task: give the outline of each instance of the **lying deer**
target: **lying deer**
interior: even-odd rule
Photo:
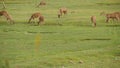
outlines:
[[[11,24],[14,24],[14,21],[13,21],[11,16],[9,15],[7,11],[0,11],[0,16],[4,16],[7,20],[8,22],[9,20]]]

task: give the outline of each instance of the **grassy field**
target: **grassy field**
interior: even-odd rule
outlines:
[[[4,17],[0,17],[0,68],[120,68],[120,21],[113,21],[111,19],[109,23],[105,23],[105,17],[103,16],[99,16],[100,12],[104,11],[108,13],[116,11],[120,11],[120,1],[118,0],[65,0],[46,0],[47,4],[46,6],[37,8],[36,7],[40,0],[5,0],[5,3],[7,8],[3,9],[2,3],[0,0],[0,10],[7,10],[11,15],[13,18],[16,24],[12,25],[11,25],[7,22],[6,21]],[[27,24],[28,20],[33,12],[41,12],[45,17],[45,24],[40,26],[36,26],[37,23],[33,24]],[[58,9],[61,7],[67,7],[69,11],[67,15],[62,17],[63,18],[59,19],[57,17]],[[90,21],[90,16],[91,16],[94,15],[97,17],[97,26],[95,29],[92,25]],[[37,46],[37,38],[39,42],[40,41]],[[61,27],[58,23],[62,23]],[[74,11],[76,13],[70,13]]]

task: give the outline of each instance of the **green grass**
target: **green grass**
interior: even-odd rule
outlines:
[[[120,8],[120,1],[118,0],[74,0],[46,0],[47,4],[46,6],[38,8],[35,8],[39,1],[39,0],[8,0],[5,1],[7,9],[2,9],[2,2],[0,2],[0,10],[7,10],[11,15],[15,21],[16,24],[12,25],[11,25],[5,21],[4,17],[0,17],[0,68],[6,68],[5,59],[9,60],[9,62],[10,68],[62,68],[63,66],[66,68],[119,68],[120,66],[120,43],[119,39],[120,35],[120,22],[111,20],[109,23],[105,23],[105,17],[98,15],[103,11],[110,13],[108,12],[120,11],[119,6]],[[40,26],[36,26],[37,23],[33,24],[27,24],[28,20],[32,13],[34,13],[35,12],[41,12],[45,17],[45,24]],[[59,8],[64,6],[68,8],[69,11],[68,14],[60,19],[57,18],[57,13]],[[92,25],[90,21],[90,16],[91,16],[94,15],[97,17],[97,26],[96,28],[92,27]],[[35,50],[36,47],[35,42],[36,36],[40,36],[40,44],[38,48],[38,51]],[[75,13],[70,14],[72,13],[70,12],[75,11]],[[58,23],[62,23],[61,27]],[[81,61],[84,63],[79,63]]]

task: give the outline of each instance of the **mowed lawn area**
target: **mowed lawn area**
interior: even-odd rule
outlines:
[[[0,10],[6,10],[12,17],[15,22],[15,24],[11,25],[4,17],[0,17],[0,68],[120,68],[120,21],[116,21],[110,20],[108,24],[104,21],[106,20],[105,16],[100,16],[100,13],[104,11],[104,12],[109,13],[120,11],[120,1],[118,0],[45,0],[47,4],[46,6],[39,7],[35,7],[39,4],[40,0],[5,0],[6,9],[3,9],[2,2],[2,0],[0,0]],[[37,18],[35,21],[36,23],[34,23],[28,24],[28,21],[31,15],[36,12],[40,12],[45,18],[45,24],[37,26]],[[66,7],[68,10],[68,14],[63,16],[59,19],[57,18],[58,10],[62,7]],[[96,16],[97,22],[97,26],[93,27],[91,22],[90,19],[91,16]]]

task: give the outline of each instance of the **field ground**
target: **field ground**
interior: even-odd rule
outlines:
[[[10,68],[64,68],[116,68],[120,68],[120,22],[111,20],[109,23],[105,23],[105,17],[103,16],[99,16],[100,12],[104,11],[108,13],[116,11],[120,11],[120,1],[118,0],[65,0],[46,0],[47,4],[46,6],[42,7],[36,8],[36,4],[38,4],[39,0],[5,0],[6,5],[7,9],[6,9],[11,15],[15,21],[16,24],[12,25],[9,24],[4,18],[5,17],[0,17],[0,68],[5,68],[9,65]],[[28,20],[30,17],[30,15],[35,12],[41,12],[45,17],[45,24],[43,25],[37,26],[35,22],[35,24],[27,24]],[[68,8],[69,11],[68,14],[60,19],[57,18],[57,13],[59,8],[64,6]],[[92,27],[92,25],[90,21],[90,16],[91,16],[94,15],[97,17],[97,26],[96,28]],[[1,1],[0,4],[0,10],[3,10],[2,3]],[[40,40],[39,45],[38,44],[37,46],[36,39]],[[5,63],[5,60],[7,60],[9,64]],[[59,25],[58,23],[62,24],[63,25]],[[76,13],[71,13],[73,11]]]

